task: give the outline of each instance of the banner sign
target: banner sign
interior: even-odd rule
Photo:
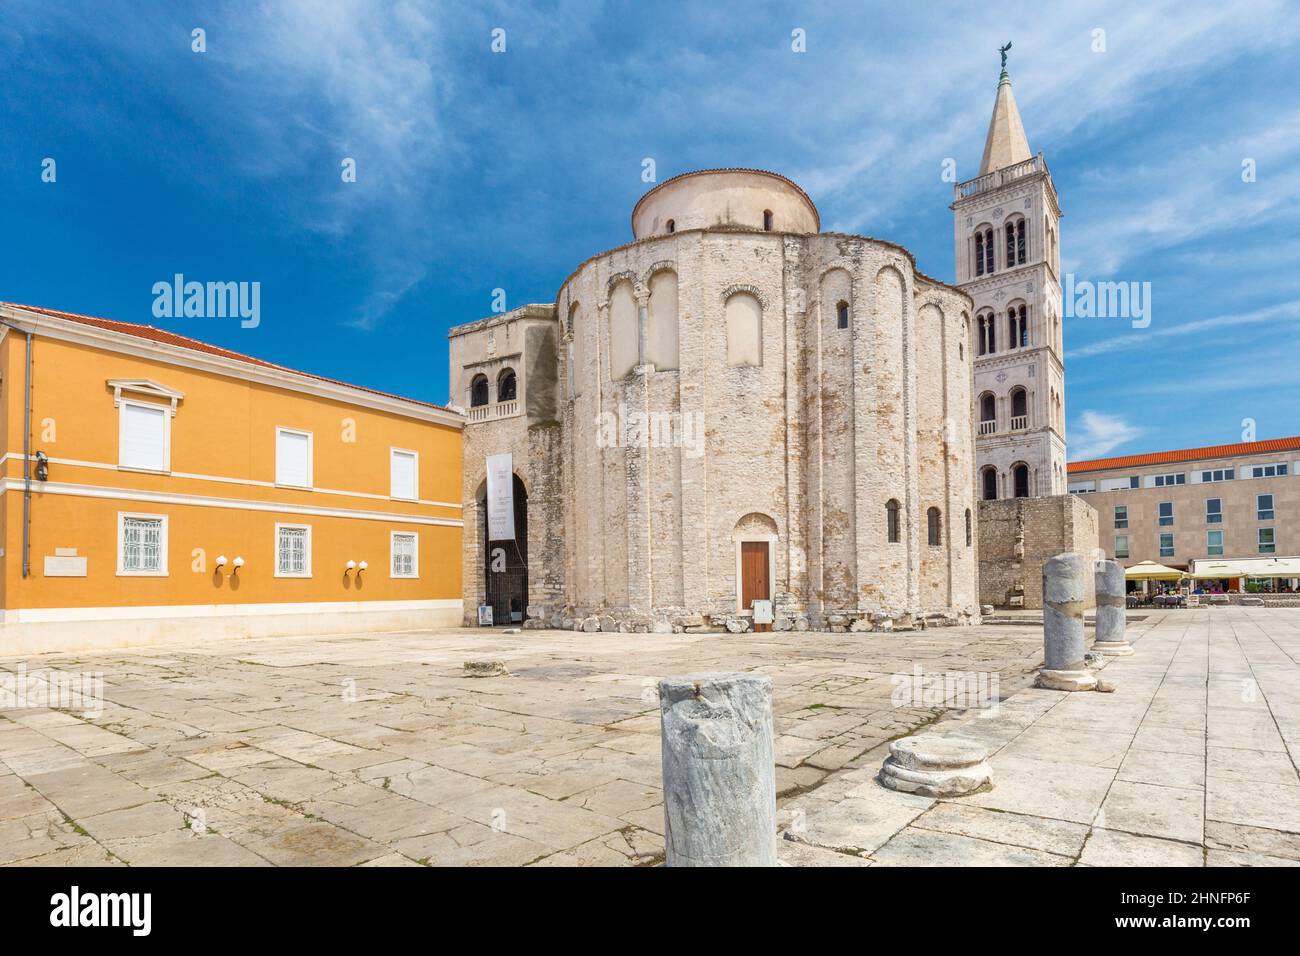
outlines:
[[[515,540],[516,534],[514,514],[512,454],[506,453],[486,457],[488,528],[488,539],[494,541]]]

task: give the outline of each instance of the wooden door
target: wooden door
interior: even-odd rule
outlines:
[[[743,609],[752,610],[754,600],[770,600],[769,561],[769,543],[764,541],[742,541],[741,546],[741,604]],[[770,625],[764,625],[762,630],[767,630]]]

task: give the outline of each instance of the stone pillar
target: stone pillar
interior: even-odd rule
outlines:
[[[1083,556],[1075,553],[1063,553],[1047,559],[1043,567],[1044,639],[1044,665],[1039,674],[1038,686],[1050,689],[1073,691],[1095,690],[1097,678],[1084,666],[1084,606],[1086,595],[1085,577],[1087,562]]]
[[[1126,639],[1126,593],[1124,568],[1115,560],[1098,560],[1095,567],[1096,613],[1096,639],[1092,649],[1096,653],[1111,656],[1127,656],[1135,653]]]
[[[666,866],[776,866],[775,781],[771,680],[767,675],[714,673],[663,679],[660,686]]]
[[[647,286],[637,281],[634,287],[634,298],[637,306],[638,318],[638,366],[643,367],[647,365],[648,341],[648,312],[649,290]]]

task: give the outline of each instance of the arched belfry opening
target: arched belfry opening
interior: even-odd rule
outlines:
[[[515,536],[513,540],[491,540],[487,510],[486,486],[481,489],[478,499],[479,523],[482,528],[484,563],[482,572],[484,576],[484,602],[493,608],[493,624],[497,626],[518,626],[526,620],[528,603],[528,516],[527,493],[523,483],[517,475],[512,475]]]

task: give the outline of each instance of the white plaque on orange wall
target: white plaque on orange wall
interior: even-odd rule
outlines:
[[[83,556],[45,556],[44,561],[44,577],[87,577],[87,558]]]
[[[488,517],[489,540],[495,541],[514,540],[516,535],[514,515],[512,454],[506,453],[486,457],[487,486],[486,490]]]

